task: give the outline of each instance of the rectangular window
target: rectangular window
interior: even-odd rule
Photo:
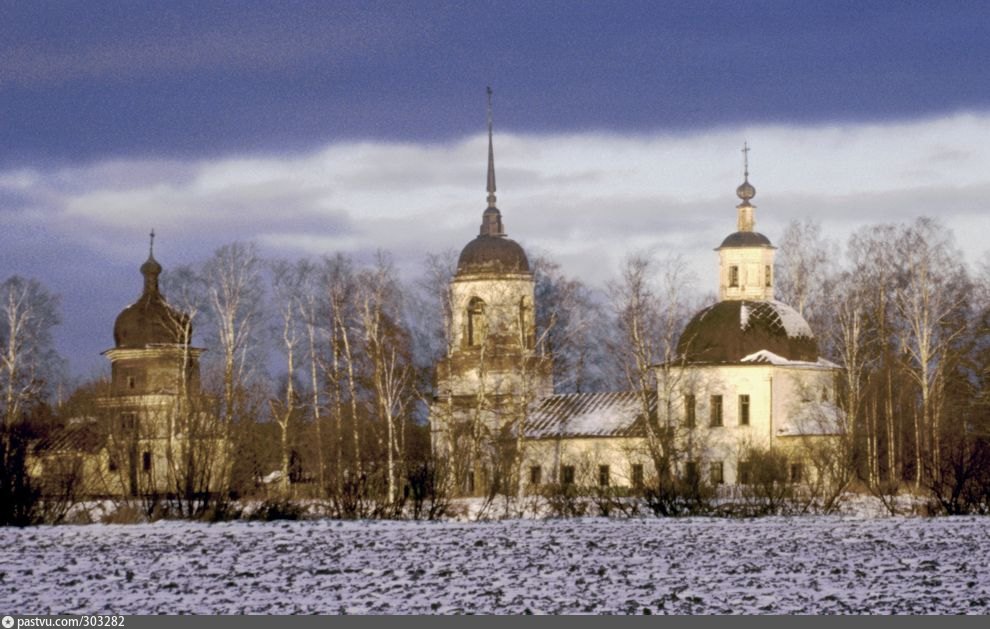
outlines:
[[[723,462],[720,461],[710,462],[709,471],[710,482],[714,485],[723,484],[724,482]]]
[[[542,471],[541,466],[530,466],[530,484],[536,486],[540,485],[541,481]]]
[[[569,485],[574,484],[575,480],[575,470],[574,466],[561,466],[561,483],[565,485]]]
[[[710,426],[715,427],[719,427],[723,425],[723,420],[722,395],[713,395],[710,399]]]
[[[116,458],[112,456],[108,457],[108,472],[116,472],[119,468]]]
[[[689,461],[685,463],[685,481],[692,484],[696,483],[699,479],[698,474],[698,466],[697,462],[693,461]]]
[[[693,394],[685,395],[685,426],[689,428],[695,427],[696,423],[696,399]]]
[[[599,468],[598,482],[600,487],[605,487],[609,486],[610,480],[610,470],[608,465],[600,465]]]
[[[751,469],[750,462],[746,461],[741,461],[738,463],[737,476],[737,484],[747,485],[751,483]]]
[[[643,487],[644,479],[644,472],[642,464],[633,464],[631,472],[632,480],[631,478],[633,487],[638,489]]]
[[[772,287],[772,267],[769,265],[765,265],[765,287]]]
[[[143,471],[150,472],[152,467],[152,459],[150,451],[144,451],[142,455],[142,463]]]
[[[729,287],[739,287],[739,267],[735,265],[729,266]]]
[[[137,425],[136,418],[135,414],[131,413],[125,413],[121,415],[121,426],[124,431],[134,431]]]
[[[475,476],[473,471],[468,471],[466,478],[466,488],[469,493],[473,493],[475,490]]]
[[[803,465],[800,463],[792,463],[790,466],[790,482],[795,483],[799,483],[803,482],[804,475],[803,470]]]
[[[134,376],[127,376],[127,388],[130,389],[134,389],[136,385],[136,380]]]
[[[750,423],[750,397],[747,393],[746,395],[739,395],[739,425],[744,426],[748,426]]]

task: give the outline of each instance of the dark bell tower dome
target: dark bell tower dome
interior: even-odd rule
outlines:
[[[149,258],[139,267],[144,279],[143,293],[135,303],[125,308],[116,318],[114,326],[114,341],[117,348],[137,349],[152,346],[183,344],[183,336],[182,331],[187,322],[187,317],[171,308],[167,303],[159,288],[159,277],[163,268],[153,257],[153,248],[149,252]]]

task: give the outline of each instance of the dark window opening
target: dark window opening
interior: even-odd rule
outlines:
[[[710,462],[709,471],[710,482],[715,485],[724,483],[724,473],[723,462],[720,461]]]
[[[472,493],[475,491],[475,476],[473,471],[469,471],[466,476],[466,486],[467,492]]]
[[[469,346],[481,346],[485,335],[485,306],[484,301],[476,297],[471,299],[468,307],[467,316],[467,341]]]
[[[152,459],[150,451],[144,451],[142,455],[142,468],[144,472],[150,472],[152,468]]]
[[[529,476],[530,484],[536,486],[541,484],[541,480],[542,472],[541,466],[531,466]]]
[[[599,476],[598,478],[599,486],[604,487],[609,486],[610,478],[610,470],[608,465],[599,465]]]
[[[127,376],[126,380],[127,382],[127,388],[130,389],[134,389],[136,385],[136,380],[134,376]]]
[[[790,466],[790,475],[789,473],[790,482],[795,483],[799,483],[803,481],[804,476],[803,469],[803,465],[800,463],[792,463]]]
[[[698,470],[698,466],[697,462],[693,461],[687,461],[685,464],[685,481],[691,484],[696,483],[699,479]]]
[[[747,485],[751,483],[751,466],[749,461],[741,461],[738,463],[737,478],[737,484]]]
[[[750,423],[750,395],[739,395],[739,424],[747,427]]]
[[[696,423],[696,399],[693,394],[685,395],[685,423],[686,427],[691,428],[695,427]]]
[[[632,472],[632,483],[633,487],[638,489],[643,487],[644,481],[644,470],[642,464],[633,464],[631,472]]]
[[[729,267],[729,287],[739,287],[739,267],[734,265]]]
[[[723,414],[722,395],[712,395],[710,401],[710,426],[715,427],[719,427],[723,425]]]
[[[772,287],[772,267],[769,265],[765,265],[765,287]]]
[[[564,465],[566,466],[561,466],[561,483],[565,485],[569,485],[574,484],[575,480],[575,470],[574,466],[568,466]]]
[[[111,455],[108,460],[108,471],[112,472],[116,472],[119,468],[116,458]]]

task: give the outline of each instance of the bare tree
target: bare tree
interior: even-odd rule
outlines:
[[[915,484],[920,488],[926,463],[923,459],[925,448],[929,453],[928,465],[936,475],[941,468],[941,447],[943,408],[946,379],[951,371],[955,344],[966,329],[968,301],[970,286],[960,255],[953,246],[950,235],[939,223],[923,217],[902,233],[896,245],[904,270],[904,278],[894,296],[894,303],[904,325],[901,341],[902,348],[909,358],[909,373],[920,389],[921,403],[920,413],[915,413]]]
[[[838,246],[823,235],[820,222],[814,219],[794,220],[789,222],[780,241],[774,272],[776,297],[796,308],[815,331],[823,332],[830,327],[834,292],[831,284],[838,255]],[[831,341],[827,334],[820,334],[819,339],[827,344]],[[824,355],[830,354],[831,347],[822,347]]]
[[[41,401],[57,375],[61,360],[53,348],[52,329],[59,323],[58,310],[58,298],[50,293],[36,280],[13,276],[0,284],[0,351],[0,384],[2,388],[3,422],[6,427],[12,426],[26,410],[28,405]]]
[[[235,419],[238,409],[238,389],[244,386],[256,361],[251,360],[255,351],[264,300],[261,274],[262,262],[255,245],[236,242],[220,247],[203,267],[202,275],[206,285],[208,312],[220,351],[222,364],[222,415],[225,422],[230,423]]]
[[[391,260],[380,252],[374,268],[362,274],[359,284],[358,299],[365,344],[370,360],[371,376],[378,418],[384,424],[387,498],[388,505],[396,505],[398,498],[397,487],[405,452],[405,422],[413,394],[414,374],[408,334],[402,323],[402,297]]]
[[[278,314],[278,333],[281,338],[281,350],[285,357],[285,388],[283,397],[270,400],[272,415],[279,428],[280,436],[280,487],[284,495],[288,495],[290,479],[290,449],[289,436],[290,422],[295,415],[300,403],[295,387],[300,349],[300,345],[304,342],[303,320],[305,299],[304,294],[308,266],[304,263],[294,264],[284,260],[275,260],[270,263],[274,308]]]

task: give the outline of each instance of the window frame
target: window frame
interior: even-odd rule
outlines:
[[[717,485],[724,484],[724,465],[723,461],[713,461],[709,463],[709,480],[712,485]]]
[[[693,393],[689,394],[685,394],[684,398],[685,410],[685,427],[690,428],[694,428],[697,424],[697,400],[695,395]]]
[[[723,396],[720,394],[710,396],[710,406],[709,410],[710,420],[709,427],[724,427],[724,419]]]
[[[751,421],[751,400],[749,394],[738,394],[738,418],[740,426],[749,426]]]
[[[642,488],[644,485],[644,466],[640,463],[636,463],[631,465],[631,484],[633,488],[638,489]]]
[[[571,485],[575,484],[575,467],[572,465],[561,465],[560,469],[561,477],[560,475],[562,485]]]
[[[530,466],[529,481],[530,486],[537,486],[541,485],[542,479],[542,467],[539,465]]]

